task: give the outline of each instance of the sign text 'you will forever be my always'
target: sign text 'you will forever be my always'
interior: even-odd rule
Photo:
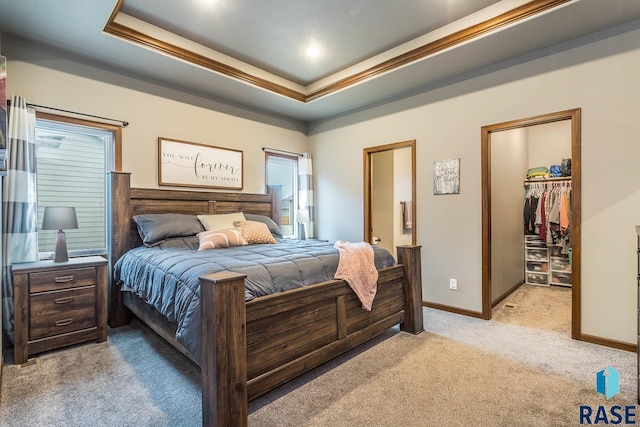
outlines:
[[[216,188],[241,190],[243,186],[243,151],[164,138],[158,138],[158,149],[159,185]]]

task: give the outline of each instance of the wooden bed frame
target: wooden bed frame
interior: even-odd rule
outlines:
[[[218,273],[201,277],[202,342],[201,367],[203,426],[247,426],[248,401],[345,352],[378,335],[398,323],[403,331],[416,334],[423,331],[420,246],[400,246],[398,250],[398,265],[379,270],[378,290],[371,312],[365,311],[354,293],[344,281],[335,280],[262,297],[245,303],[244,275],[231,272]],[[130,189],[130,173],[112,172],[109,176],[111,204],[110,226],[113,238],[109,253],[110,268],[127,250],[142,244],[131,216],[147,213],[177,213],[196,214],[241,212],[267,215],[280,222],[280,187],[269,187],[266,194],[207,192],[145,189]],[[154,310],[131,292],[122,292],[111,283],[109,326],[116,327],[128,324],[133,313],[171,344],[193,360],[186,350],[175,338],[176,325]]]

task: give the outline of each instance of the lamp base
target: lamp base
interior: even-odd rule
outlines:
[[[63,230],[59,230],[57,234],[56,241],[54,256],[54,262],[64,262],[68,261],[68,254],[66,242],[66,236]]]

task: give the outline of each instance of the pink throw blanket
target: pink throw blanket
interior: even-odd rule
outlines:
[[[360,300],[364,309],[371,311],[373,300],[376,294],[377,288],[378,272],[375,266],[373,249],[367,242],[353,243],[338,241],[333,246],[339,250],[339,263],[334,278],[346,281],[356,294]]]

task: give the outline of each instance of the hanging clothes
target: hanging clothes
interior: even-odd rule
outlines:
[[[546,241],[548,247],[557,247],[560,253],[567,254],[570,248],[571,188],[570,178],[565,180],[525,182],[525,197],[523,209],[524,227],[525,234],[537,234],[541,240]]]

